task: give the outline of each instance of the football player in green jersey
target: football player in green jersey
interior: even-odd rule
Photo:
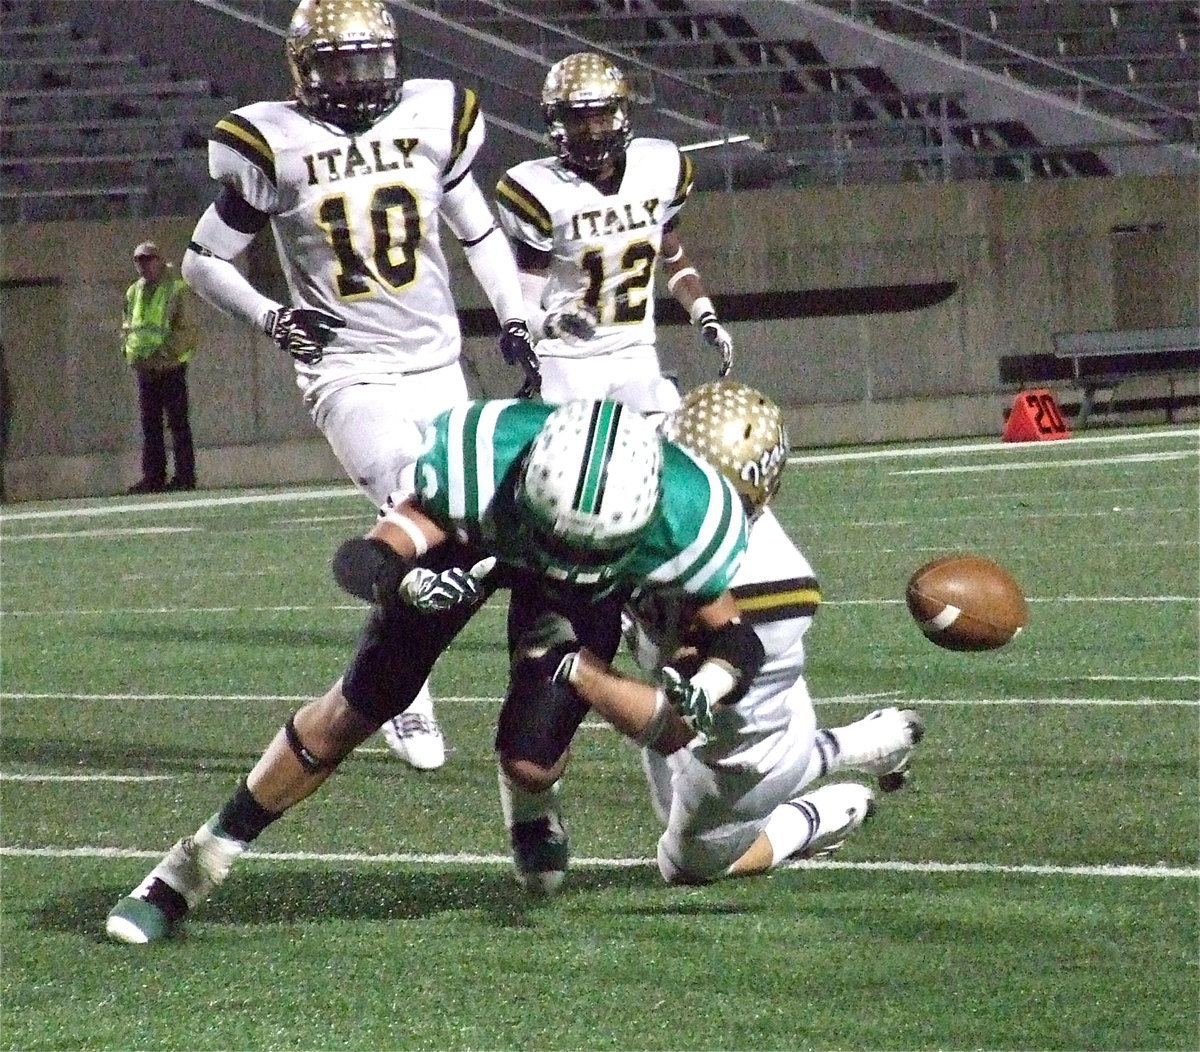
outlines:
[[[737,702],[764,660],[763,644],[742,617],[728,586],[745,553],[748,522],[735,489],[721,474],[683,448],[662,439],[647,420],[616,402],[577,401],[558,407],[516,400],[471,403],[441,414],[427,432],[425,449],[415,464],[414,493],[384,513],[367,537],[345,541],[334,557],[334,576],[345,590],[373,603],[355,655],[343,676],[325,694],[290,716],[233,795],[194,835],[180,840],[108,917],[107,932],[120,942],[143,943],[165,938],[227,875],[234,860],[282,813],[314,792],[352,750],[411,702],[436,661],[486,595],[501,585],[512,589],[509,613],[510,678],[495,741],[503,773],[520,792],[543,798],[562,772],[572,737],[589,706],[557,675],[563,657],[582,648],[609,662],[619,645],[621,608],[635,590],[686,595],[695,609],[689,625],[696,652],[685,673],[675,668],[665,675],[651,726],[643,728],[638,741],[670,753],[684,746],[717,704]],[[513,806],[514,848],[527,848],[532,881],[552,891],[566,869],[565,844],[551,822],[526,820]],[[519,826],[524,825],[531,843],[517,844]]]

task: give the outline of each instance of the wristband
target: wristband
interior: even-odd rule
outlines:
[[[665,692],[661,689],[656,692],[656,699],[655,710],[646,725],[639,734],[632,738],[635,745],[642,748],[648,748],[657,740],[672,710]]]
[[[712,302],[710,298],[706,296],[701,296],[696,299],[689,308],[689,315],[693,324],[699,325],[705,320],[716,320],[716,313]],[[705,319],[705,315],[711,316],[711,319]]]
[[[418,559],[428,551],[429,545],[427,538],[412,520],[395,508],[391,508],[382,516],[383,520],[401,529],[414,545],[415,553],[413,557]]]
[[[689,266],[680,269],[673,273],[667,281],[666,285],[669,292],[673,292],[676,285],[685,277],[690,276],[699,277],[698,271],[694,268]]]

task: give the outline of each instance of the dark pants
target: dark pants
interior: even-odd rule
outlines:
[[[167,471],[164,428],[164,416],[172,436],[174,467],[173,481],[180,486],[195,486],[195,462],[189,418],[186,365],[166,372],[137,371],[138,394],[143,441],[142,480],[162,486],[167,480]]]
[[[550,683],[559,658],[548,661],[518,660],[514,656],[523,637],[552,617],[569,622],[569,635],[605,661],[611,660],[619,647],[622,595],[598,600],[587,587],[558,584],[500,564],[483,583],[489,594],[497,588],[510,589],[508,629],[510,676],[497,726],[496,749],[504,758],[529,760],[550,768],[566,750],[589,708],[573,689]],[[360,636],[357,651],[342,679],[342,691],[352,710],[377,725],[408,708],[440,657],[479,607],[472,603],[437,613],[422,612],[399,602],[372,606]],[[452,566],[471,566],[483,553],[452,540],[424,556],[419,564],[437,572]]]

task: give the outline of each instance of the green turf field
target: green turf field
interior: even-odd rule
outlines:
[[[775,507],[820,574],[826,601],[809,636],[810,685],[827,726],[897,701],[920,708],[928,726],[909,789],[881,798],[879,813],[830,861],[694,890],[664,887],[651,863],[657,833],[633,747],[594,720],[584,724],[564,786],[575,863],[565,893],[549,903],[526,903],[511,878],[490,744],[504,671],[502,602],[482,609],[434,678],[451,755],[440,772],[411,772],[372,738],[316,796],[270,828],[178,940],[137,949],[104,940],[104,916],[178,837],[194,830],[223,800],[288,714],[341,673],[362,611],[335,588],[326,566],[337,542],[370,526],[374,510],[346,486],[6,506],[0,519],[1,1048],[28,1049],[1200,1049],[1200,553],[1198,432],[1193,428],[1086,431],[1066,441],[1005,446],[987,441],[798,454]],[[990,655],[941,652],[921,636],[902,604],[905,579],[922,562],[955,549],[983,553],[1004,563],[1026,587],[1032,620],[1014,644]]]

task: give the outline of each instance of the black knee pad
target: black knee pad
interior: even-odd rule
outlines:
[[[503,758],[528,760],[544,768],[552,767],[565,752],[589,708],[572,687],[553,683],[551,678],[561,655],[553,655],[553,662],[545,658],[520,660],[512,668],[509,688],[499,716],[496,738],[496,750]]]

